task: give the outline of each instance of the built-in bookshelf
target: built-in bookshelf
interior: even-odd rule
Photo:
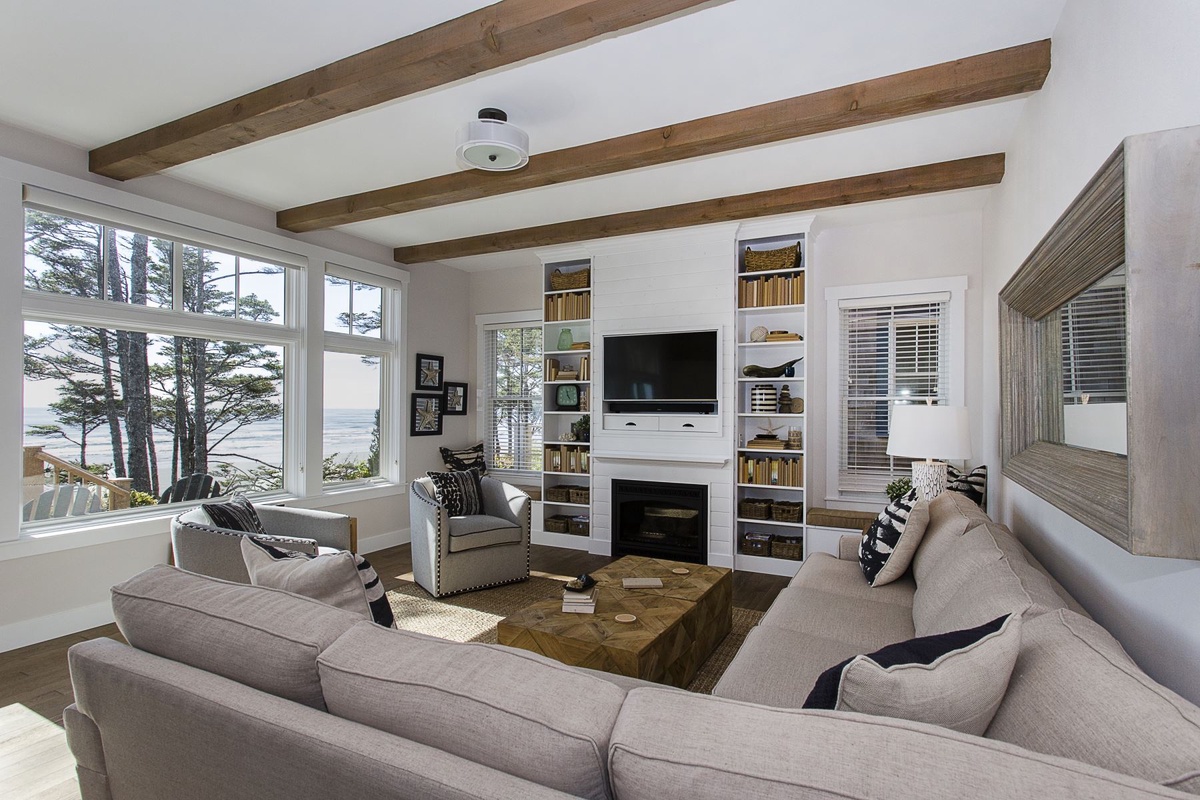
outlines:
[[[592,331],[591,263],[588,259],[544,264],[543,329],[543,410],[542,532],[533,534],[534,543],[586,550],[590,543],[592,485],[591,481]]]
[[[806,230],[792,234],[739,241],[735,272],[736,292],[736,404],[734,565],[738,569],[785,575],[794,574],[807,551],[804,515],[807,480],[805,452],[808,431],[806,423],[807,291],[808,243]],[[748,263],[746,251],[778,251],[794,247],[794,261],[766,269],[755,269],[760,264]],[[795,361],[789,373],[764,377],[743,374],[747,366],[774,368]]]

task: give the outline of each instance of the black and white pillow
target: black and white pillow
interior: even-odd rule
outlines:
[[[202,507],[216,527],[248,533],[264,535],[266,534],[259,517],[253,506],[243,494],[235,493],[226,502],[212,503],[203,503]]]
[[[977,627],[907,640],[843,661],[820,674],[804,704],[803,708],[859,712],[929,723],[975,735],[983,735],[1003,700],[1021,645],[1021,616],[1008,614]]]
[[[338,598],[361,591],[373,621],[385,627],[395,627],[395,618],[378,575],[365,557],[345,551],[333,554],[313,555],[277,548],[250,536],[244,536],[242,548],[243,556],[252,584],[292,591],[332,605],[343,607]],[[318,575],[312,572],[332,563],[328,559],[350,557],[356,572],[355,587],[348,587],[339,576],[345,574],[335,569],[327,570]],[[357,603],[357,608],[362,609],[361,598]],[[354,610],[355,603],[351,603],[350,610]]]
[[[476,470],[481,474],[487,474],[487,467],[484,452],[483,442],[468,448],[456,450],[444,447],[438,448],[447,470],[456,471]]]
[[[859,550],[860,567],[868,583],[874,586],[881,586],[891,582],[902,576],[907,569],[929,522],[928,503],[919,500],[915,489],[889,504],[863,534]]]
[[[438,501],[445,506],[448,515],[453,517],[477,515],[482,513],[482,494],[479,471],[474,470],[443,472],[430,471],[427,474],[434,483]]]
[[[947,465],[947,490],[959,492],[966,495],[982,509],[986,511],[987,489],[987,465],[982,465],[964,473],[951,465]]]

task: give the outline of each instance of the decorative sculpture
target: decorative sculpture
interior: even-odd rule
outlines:
[[[765,367],[751,364],[742,368],[743,376],[755,378],[769,378],[782,377],[788,368],[803,360],[803,356],[780,365],[773,367]]]

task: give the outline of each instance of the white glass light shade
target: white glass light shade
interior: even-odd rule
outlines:
[[[477,168],[490,171],[505,171],[518,169],[528,163],[528,135],[521,129],[504,121],[491,119],[479,119],[467,123],[459,132],[456,153],[459,164],[465,168]]]
[[[970,458],[970,434],[966,407],[919,405],[897,405],[892,408],[890,433],[886,453],[890,455],[918,458],[946,460],[964,460]]]

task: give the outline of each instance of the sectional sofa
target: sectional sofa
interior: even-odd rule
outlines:
[[[886,587],[870,588],[857,570],[856,537],[846,537],[841,558],[812,555],[750,636],[710,697],[565,666],[531,653],[493,645],[455,643],[382,627],[300,596],[156,567],[113,589],[114,614],[128,645],[102,639],[75,645],[68,654],[76,700],[63,716],[85,800],[146,800],[206,798],[627,798],[634,800],[717,798],[1184,798],[1200,794],[1200,710],[1148,678],[1003,526],[995,525],[966,499],[946,494],[930,505],[930,522],[909,574]],[[1023,613],[1019,659],[995,719],[982,738],[903,719],[800,708],[818,673],[843,659],[920,633],[987,620],[999,613]]]

